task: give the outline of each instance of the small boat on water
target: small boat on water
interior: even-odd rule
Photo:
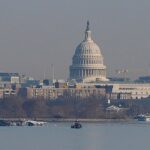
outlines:
[[[1,120],[0,121],[0,126],[10,126],[11,124],[9,121]]]
[[[150,122],[150,115],[148,115],[140,114],[142,115],[138,115],[137,118],[138,121],[143,121]]]
[[[27,126],[42,126],[46,124],[46,122],[38,121],[30,120],[28,120],[23,123]]]
[[[74,124],[71,125],[71,128],[78,129],[82,128],[82,126],[80,122],[79,121],[75,121]]]

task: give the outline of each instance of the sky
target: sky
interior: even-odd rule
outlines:
[[[52,77],[52,63],[55,71],[55,78],[67,79],[69,76],[69,66],[72,62],[72,57],[78,44],[84,39],[84,33],[87,20],[89,20],[94,41],[100,46],[104,58],[104,62],[107,67],[107,76],[117,76],[114,70],[121,69],[128,69],[128,77],[136,78],[141,75],[150,75],[150,1],[148,0],[104,0],[29,0],[0,0],[0,72],[16,72],[37,78],[43,78],[44,74],[48,78]]]

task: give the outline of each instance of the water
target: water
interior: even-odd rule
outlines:
[[[70,123],[51,123],[47,126],[39,127],[0,127],[0,150],[149,150],[150,144],[150,124],[142,123],[84,123],[82,129],[70,129]]]

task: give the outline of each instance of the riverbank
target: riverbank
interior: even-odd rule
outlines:
[[[52,101],[40,100],[28,100],[21,98],[20,99],[16,98],[6,99],[0,100],[0,118],[15,118],[15,119],[21,118],[32,119],[36,120],[38,117],[39,119],[38,120],[42,120],[52,122],[52,121],[63,122],[69,122],[74,121],[77,117],[79,121],[88,122],[99,122],[120,121],[126,121],[131,120],[140,114],[150,114],[150,100],[127,100],[115,100],[111,100],[111,104],[108,104],[106,100],[93,97],[90,98],[92,99],[81,99],[77,100],[72,98],[71,100],[68,100],[64,98],[57,100]]]
[[[129,119],[87,119],[87,118],[85,119],[81,118],[83,119],[78,118],[80,119],[72,118],[66,118],[68,119],[64,118],[59,119],[53,118],[35,118],[37,119],[33,118],[0,118],[0,120],[7,120],[12,121],[27,120],[33,120],[47,122],[75,122],[73,121],[77,120],[81,122],[85,122],[90,123],[91,121],[91,123],[110,122],[132,122],[136,119],[127,118]]]
[[[68,119],[49,119],[45,120],[45,119],[42,121],[53,122],[74,122],[76,120],[81,121],[79,122],[92,123],[96,123],[111,122],[132,122],[136,119],[75,119],[72,118]]]

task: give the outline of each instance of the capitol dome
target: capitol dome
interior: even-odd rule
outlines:
[[[72,64],[70,67],[70,79],[75,79],[78,81],[92,82],[93,81],[107,81],[106,76],[106,67],[103,63],[103,57],[101,53],[101,51],[98,45],[92,40],[91,33],[89,26],[89,22],[87,22],[87,26],[85,32],[85,38],[77,47],[75,51],[75,53],[72,59]]]

